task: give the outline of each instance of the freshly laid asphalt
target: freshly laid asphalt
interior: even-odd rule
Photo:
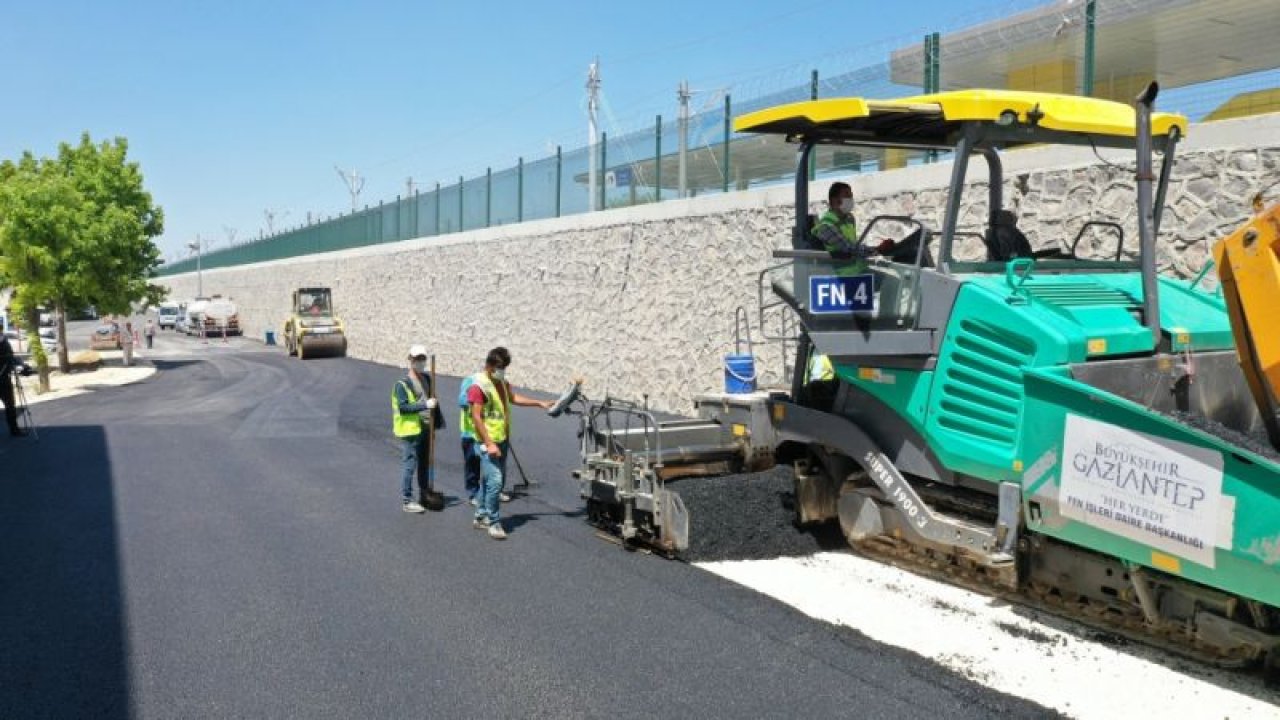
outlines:
[[[439,439],[438,484],[450,501],[444,512],[410,516],[399,509],[399,451],[390,431],[390,389],[401,370],[350,359],[297,360],[248,340],[208,344],[164,332],[148,358],[160,371],[145,382],[34,406],[40,439],[0,437],[0,718],[338,717],[827,717],[892,718],[1039,717],[1052,714],[1039,705],[991,691],[930,661],[810,618],[776,601],[685,564],[622,549],[597,538],[584,521],[571,472],[576,460],[575,421],[518,408],[514,420],[516,453],[535,487],[503,508],[511,539],[499,543],[470,527],[470,507],[463,502],[456,411]],[[452,408],[459,381],[442,376],[440,396]],[[519,383],[519,349],[510,376]]]

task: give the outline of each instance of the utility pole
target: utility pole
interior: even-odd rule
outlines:
[[[588,184],[589,206],[593,211],[599,209],[596,189],[599,181],[597,167],[597,154],[598,150],[597,141],[598,128],[597,123],[598,95],[601,83],[598,56],[595,61],[589,65],[588,78],[586,85],[588,92],[588,125],[589,163]]]
[[[411,176],[406,178],[406,192],[404,197],[407,198],[414,197],[416,189],[416,184],[413,178]]]
[[[239,229],[224,225],[223,230],[227,237],[227,246],[233,246]]]
[[[195,242],[187,244],[187,247],[197,253],[197,298],[203,297],[202,282],[202,249],[204,244],[198,233]]]
[[[684,198],[688,197],[687,165],[689,120],[689,103],[691,96],[687,81],[682,81],[678,88],[677,96],[679,104],[678,125],[678,139],[679,143],[678,158],[678,198]]]
[[[365,179],[361,177],[357,170],[352,170],[349,175],[335,164],[335,170],[348,188],[351,196],[351,204],[352,212],[356,212],[358,205],[358,197],[364,185]]]

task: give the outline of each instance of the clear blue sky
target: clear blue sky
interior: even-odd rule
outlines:
[[[424,186],[514,165],[515,157],[540,158],[558,142],[568,149],[586,143],[584,76],[589,62],[599,55],[608,107],[603,129],[614,134],[676,113],[675,88],[685,78],[696,88],[731,88],[738,94],[806,83],[810,67],[830,76],[885,59],[891,46],[915,43],[929,30],[943,31],[1045,3],[1040,0],[916,0],[892,3],[875,0],[756,2],[713,0],[595,3],[548,0],[524,2],[279,1],[243,2],[4,0],[0,4],[0,40],[5,68],[0,74],[0,158],[16,158],[24,149],[48,156],[86,130],[97,140],[124,135],[154,197],[166,212],[166,233],[157,241],[166,257],[174,258],[198,234],[218,247],[235,227],[238,241],[259,234],[267,207],[278,213],[277,225],[298,223],[310,212],[329,214],[348,208],[351,199],[333,167],[355,168],[368,178],[360,201],[374,203],[402,192],[408,175]]]

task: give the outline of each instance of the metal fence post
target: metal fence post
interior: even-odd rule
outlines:
[[[600,177],[599,198],[599,209],[602,210],[606,209],[606,184],[605,179],[607,164],[607,132],[601,132],[599,173]]]
[[[925,94],[931,94],[939,92],[940,86],[939,78],[940,64],[940,34],[935,32],[924,36],[924,68],[923,89]],[[930,149],[925,152],[924,159],[926,163],[932,163],[936,161],[938,156],[938,150]]]
[[[434,236],[440,236],[441,208],[441,187],[440,182],[437,181],[435,185],[435,204],[435,210],[434,215],[435,225]]]
[[[932,40],[932,49],[931,68],[932,88],[931,92],[935,93],[940,92],[940,64],[941,60],[940,33],[935,32],[931,34]]]
[[[518,184],[517,185],[517,222],[523,222],[524,175],[524,168],[523,157],[518,158],[517,175]]]
[[[724,130],[723,153],[723,192],[729,192],[730,145],[731,119],[731,101],[730,96],[726,93],[724,105]]]
[[[402,233],[401,213],[402,209],[401,196],[397,194],[395,204],[395,217],[394,240],[403,240]]]
[[[662,142],[662,117],[660,114],[656,116],[655,127],[655,185],[654,202],[660,202],[662,186],[661,182]]]
[[[1084,63],[1082,85],[1082,95],[1087,96],[1092,96],[1094,91],[1095,60],[1096,7],[1096,0],[1087,0],[1085,8],[1084,57]]]
[[[818,69],[811,70],[810,99],[815,101],[818,99],[819,79]],[[810,152],[808,164],[808,179],[812,182],[816,177],[816,170],[817,152]]]
[[[492,174],[491,167],[486,167],[486,183],[485,194],[486,198],[485,223],[486,228],[491,226],[492,198]]]
[[[463,199],[463,192],[464,178],[460,174],[459,178],[458,189],[458,198],[459,224],[456,232],[463,232],[465,223],[463,217],[464,208]]]
[[[562,179],[562,151],[561,146],[557,145],[556,150],[555,196],[555,217],[561,217],[561,201]]]

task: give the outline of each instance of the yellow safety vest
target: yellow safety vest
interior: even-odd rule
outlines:
[[[473,376],[473,382],[481,388],[486,399],[482,409],[482,417],[490,440],[495,443],[501,443],[509,437],[510,427],[510,419],[501,395],[486,373],[482,372]],[[479,441],[479,436],[475,430],[469,407],[461,411],[460,425],[462,433],[468,433]]]
[[[836,377],[834,368],[828,356],[815,353],[811,358],[807,372],[809,382],[834,380]]]
[[[419,413],[400,413],[394,388],[391,395],[391,403],[393,411],[393,432],[396,437],[412,437],[421,434],[422,428]],[[410,384],[402,380],[398,384],[404,387],[410,405],[418,400],[417,399]]]
[[[825,250],[832,253],[841,252],[849,252],[858,245],[856,222],[852,216],[843,215],[832,210],[828,210],[819,219],[811,232],[813,238],[822,244]],[[847,276],[861,274],[867,269],[868,265],[865,259],[855,257],[848,262],[834,267],[838,276]],[[843,239],[842,243],[834,242],[828,237],[824,238],[822,230],[828,226],[836,231]]]

